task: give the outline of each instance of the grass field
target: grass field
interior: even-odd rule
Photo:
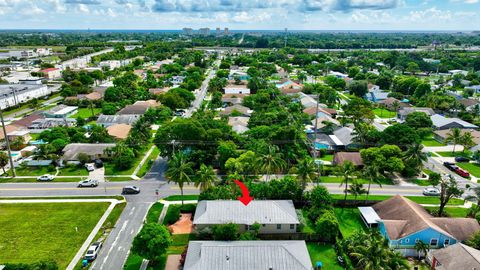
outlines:
[[[320,160],[332,162],[334,157],[334,155],[330,154],[328,154],[324,156],[318,159],[320,159]]]
[[[0,249],[0,264],[9,262],[12,263],[30,263],[42,260],[52,259],[56,261],[60,269],[65,269],[100,218],[108,207],[109,203],[22,203],[20,204],[0,204]]]
[[[416,196],[407,196],[405,197],[419,204],[441,204],[439,203],[439,199],[438,197]],[[394,196],[382,195],[370,195],[368,199],[371,200],[385,200],[390,198]],[[460,199],[454,198],[449,201],[448,205],[463,205],[464,201]],[[337,200],[343,200],[344,196],[343,194],[332,194],[332,197]],[[357,196],[357,200],[365,200],[365,195]],[[355,196],[349,195],[347,197],[348,200],[353,200]]]
[[[480,177],[480,165],[475,163],[456,163],[457,166],[461,167],[461,168],[466,170],[472,175],[476,177]]]
[[[318,262],[322,262],[323,266],[322,270],[343,270],[344,268],[340,266],[337,262],[337,256],[335,251],[331,244],[326,244],[326,245],[314,243],[307,243],[307,247],[313,266]]]
[[[79,108],[77,112],[73,116],[72,114],[71,118],[75,118],[80,117],[85,119],[88,118],[92,117],[92,112],[90,108]],[[98,115],[102,110],[101,108],[93,108],[94,115]]]
[[[392,118],[396,116],[397,114],[396,112],[390,111],[386,109],[381,108],[377,108],[372,111],[376,114],[375,115],[381,118]]]
[[[458,207],[445,207],[444,210],[445,214],[446,212],[449,217],[466,217],[470,209]],[[428,211],[438,210],[438,207],[425,207],[425,209],[430,210]]]
[[[163,200],[170,201],[180,201],[182,200],[182,196],[180,195],[172,195],[165,198],[163,198]],[[199,196],[199,195],[194,194],[196,195],[185,195],[183,196],[183,200],[198,200]]]
[[[89,174],[89,173],[84,167],[80,166],[70,166],[62,168],[61,167],[59,174],[57,175],[62,176],[88,176]]]
[[[422,139],[422,144],[427,147],[434,147],[445,146],[446,144],[441,143],[434,139],[435,138],[430,137],[428,138],[427,138],[423,140]]]
[[[320,182],[327,183],[340,183],[343,181],[343,177],[327,176],[321,176],[320,181]],[[380,183],[383,185],[393,185],[393,183],[391,179],[383,178],[384,179],[380,179]],[[368,180],[364,179],[356,179],[358,183],[363,184],[368,184]]]
[[[443,157],[465,157],[470,158],[470,153],[468,152],[463,152],[459,151],[453,152],[449,151],[447,152],[435,152],[438,154]]]
[[[334,208],[335,215],[336,215],[340,225],[340,230],[342,234],[345,238],[348,237],[358,231],[361,231],[365,229],[365,227],[361,219],[359,210],[356,208]]]

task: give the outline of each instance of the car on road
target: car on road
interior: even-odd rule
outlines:
[[[443,165],[448,169],[452,171],[456,171],[458,169],[458,165],[457,167],[454,163],[447,162],[444,162]]]
[[[457,167],[457,169],[455,171],[457,174],[465,178],[469,178],[470,176],[470,175],[468,171],[464,170],[461,168]]]
[[[429,196],[439,196],[440,194],[440,193],[439,189],[435,188],[425,188],[422,193],[424,194],[422,195]]]
[[[465,157],[455,157],[455,161],[458,162],[468,162],[471,160]]]
[[[89,260],[87,261],[92,261],[96,259],[98,254],[98,253],[102,246],[102,243],[100,242],[94,242],[88,249],[85,255],[84,259]]]
[[[54,175],[48,174],[44,174],[44,175],[37,177],[37,181],[53,181],[54,179]]]
[[[122,190],[122,194],[139,194],[140,192],[140,188],[139,188],[135,186],[125,186]]]
[[[85,163],[85,167],[87,170],[87,171],[91,172],[89,171],[94,171],[95,169],[95,168],[94,164],[90,163],[86,164]]]
[[[96,180],[90,179],[86,179],[88,180],[83,180],[78,183],[78,187],[97,187],[98,185],[98,181]]]
[[[179,111],[178,109],[175,113],[175,116],[178,116],[183,117],[185,115],[186,111],[181,109]]]

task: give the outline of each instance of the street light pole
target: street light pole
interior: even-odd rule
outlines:
[[[13,159],[11,153],[10,143],[8,138],[4,121],[3,115],[3,111],[4,110],[0,109],[0,118],[3,130],[5,140],[7,148],[7,153],[9,157],[10,165],[13,177],[16,177],[16,174],[14,166]]]

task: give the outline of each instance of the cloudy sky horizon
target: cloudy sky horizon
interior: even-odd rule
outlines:
[[[0,0],[0,29],[146,29],[159,30],[208,27],[213,29],[217,27],[228,27],[234,30],[256,30],[288,28],[298,30],[406,30],[411,31],[434,30],[457,30],[461,31],[480,30],[480,0],[305,0],[36,0]]]

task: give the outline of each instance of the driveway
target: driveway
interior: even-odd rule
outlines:
[[[105,168],[103,167],[99,168],[95,168],[95,170],[89,172],[89,179],[98,180],[100,182],[105,182]]]

